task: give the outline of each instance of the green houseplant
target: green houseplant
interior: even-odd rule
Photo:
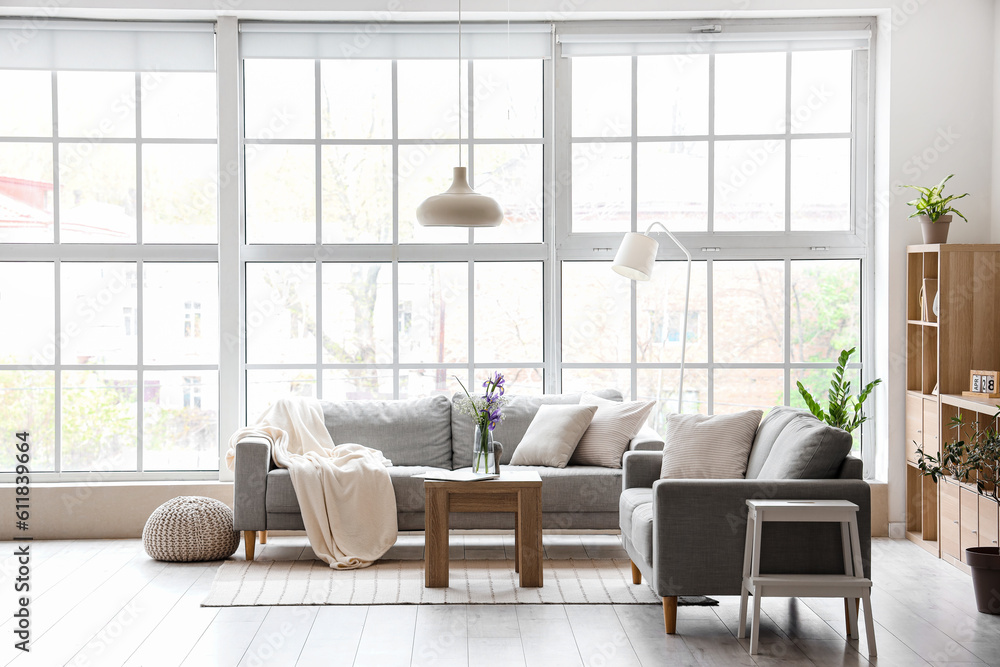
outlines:
[[[968,196],[968,192],[958,195],[943,196],[943,192],[945,185],[955,174],[950,174],[934,187],[925,187],[913,185],[902,185],[901,187],[913,189],[920,193],[920,197],[907,203],[916,210],[908,217],[920,220],[925,244],[943,243],[947,241],[948,232],[953,212],[967,222],[967,218],[959,211],[951,206],[952,202]]]
[[[929,476],[936,484],[941,478],[952,477],[959,481],[974,484],[980,494],[1000,503],[1000,433],[995,426],[1000,415],[999,407],[995,415],[985,424],[978,422],[968,427],[965,438],[944,443],[939,456],[924,451],[922,447],[917,446],[918,466],[924,476]],[[993,546],[982,547],[970,547],[966,549],[966,563],[971,567],[977,606],[981,613],[1000,614],[1000,548]],[[965,424],[961,415],[950,420],[960,439]]]
[[[845,379],[846,366],[850,358],[855,352],[856,348],[840,352],[837,366],[832,377],[828,394],[828,406],[826,411],[800,381],[796,383],[799,392],[812,414],[828,424],[851,433],[867,420],[861,406],[877,385],[881,383],[881,379],[877,379],[866,385],[857,397],[850,396],[851,382]]]

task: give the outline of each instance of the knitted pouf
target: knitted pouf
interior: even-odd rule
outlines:
[[[238,549],[241,535],[233,530],[234,512],[222,502],[211,498],[192,496],[181,496],[165,502],[152,513],[145,525],[142,536],[144,548],[150,557],[157,560],[175,562],[208,561],[228,558]]]

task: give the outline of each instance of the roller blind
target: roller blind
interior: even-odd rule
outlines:
[[[751,26],[720,26],[722,32],[679,32],[585,33],[557,33],[557,41],[561,46],[561,55],[566,57],[629,55],[668,55],[710,53],[723,53],[857,49],[868,49],[871,36],[871,28],[807,30],[777,30]]]
[[[15,69],[127,71],[215,71],[214,23],[171,23],[52,20],[0,20],[0,68]]]
[[[385,59],[432,59],[455,58],[458,52],[458,25],[453,23],[403,23],[391,24],[345,23],[326,24],[312,23],[261,23],[241,23],[241,51],[244,58]],[[505,23],[487,24],[462,24],[462,56],[472,59],[528,58],[551,58],[551,24],[511,24],[509,34]]]

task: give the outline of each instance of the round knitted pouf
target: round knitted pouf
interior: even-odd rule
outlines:
[[[233,530],[234,512],[222,502],[211,498],[192,496],[181,496],[165,502],[152,513],[145,525],[142,537],[145,550],[151,558],[162,561],[183,562],[221,560],[229,557],[238,549],[241,535]]]

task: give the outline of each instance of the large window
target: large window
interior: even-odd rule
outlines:
[[[0,91],[0,134],[0,426],[7,432],[30,429],[35,440],[34,469],[72,476],[94,470],[156,478],[212,476],[230,429],[257,418],[276,398],[391,399],[451,393],[501,369],[516,394],[618,388],[627,397],[659,400],[649,423],[660,430],[680,399],[686,412],[720,413],[799,402],[796,382],[822,393],[840,349],[859,347],[852,368],[854,382],[868,381],[871,230],[862,223],[871,205],[869,27],[865,20],[724,22],[719,33],[692,33],[693,22],[582,22],[466,25],[461,64],[452,24],[304,24],[248,22],[230,26],[217,51],[211,25],[58,22],[58,29],[0,21]],[[471,185],[503,205],[505,222],[495,229],[422,228],[414,217],[419,202],[446,189],[457,165],[468,166]],[[643,231],[656,220],[670,228],[693,254],[690,307],[685,325],[683,256],[663,234],[652,281],[634,284],[609,269],[624,232]],[[687,346],[683,396],[678,395],[682,343]]]
[[[247,416],[251,421],[277,397],[291,395],[363,399],[403,398],[458,391],[455,375],[468,387],[493,369],[502,368],[520,392],[539,393],[544,390],[543,298],[545,257],[543,242],[544,85],[549,35],[535,31],[534,58],[500,49],[496,33],[471,33],[470,51],[479,57],[457,62],[457,34],[388,34],[395,58],[380,58],[381,41],[352,58],[281,58],[280,36],[259,28],[243,32],[244,143],[246,183],[246,376]],[[447,189],[458,162],[469,167],[469,182],[480,192],[495,197],[504,206],[505,222],[495,229],[424,228],[416,223],[415,211],[422,199]],[[353,35],[332,30],[313,35],[316,44],[343,44]],[[419,42],[419,57],[407,57],[407,43]]]
[[[32,434],[32,470],[74,473],[86,471],[130,472],[209,471],[218,469],[218,273],[216,103],[213,36],[210,25],[89,24],[87,29],[24,30],[12,22],[0,25],[5,44],[12,45],[0,73],[0,225],[0,321],[0,430],[8,434],[27,429]],[[0,453],[1,467],[10,468],[12,452]]]
[[[567,391],[614,385],[637,397],[659,400],[651,423],[662,430],[667,413],[677,410],[682,335],[687,339],[683,410],[714,414],[775,405],[803,405],[796,382],[823,396],[840,349],[861,347],[867,230],[855,223],[867,200],[867,41],[862,34],[768,40],[767,35],[710,35],[699,41],[665,33],[598,35],[589,27],[574,26],[558,36],[562,47],[555,74],[558,81],[569,81],[557,121],[568,128],[569,144],[556,146],[571,176],[571,188],[560,201],[561,388]],[[601,246],[616,248],[624,231],[644,231],[654,220],[664,223],[693,253],[689,323],[683,332],[685,267],[672,243],[662,234],[659,262],[651,282],[634,284],[612,272],[608,261],[593,261]],[[855,385],[860,379],[865,350],[854,361]]]

